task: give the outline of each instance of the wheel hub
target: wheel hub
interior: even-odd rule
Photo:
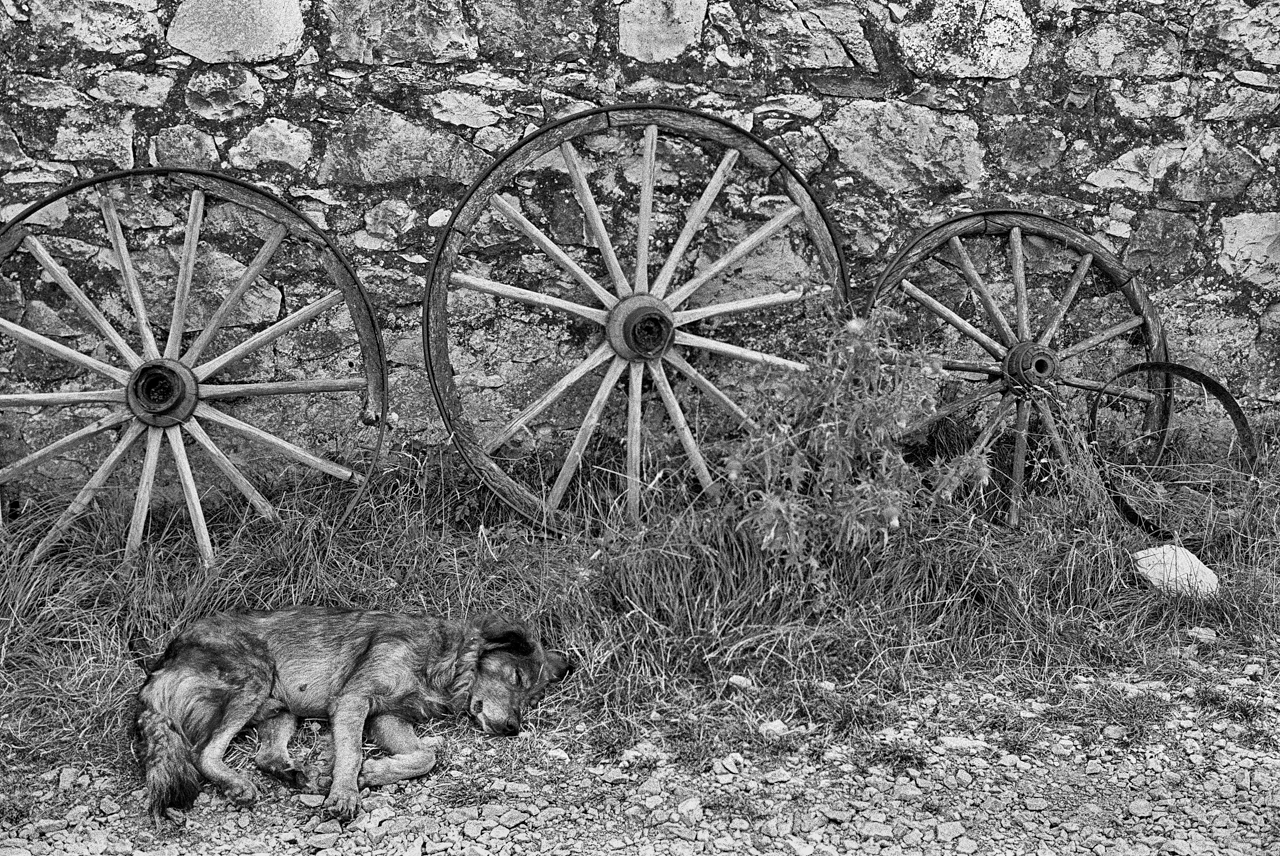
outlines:
[[[126,400],[133,413],[144,423],[157,427],[169,427],[186,421],[193,413],[198,402],[197,392],[198,382],[192,371],[186,366],[175,360],[163,358],[147,361],[135,369],[126,387]]]
[[[661,357],[670,346],[674,338],[675,326],[673,313],[663,300],[647,294],[636,294],[621,300],[611,311],[606,322],[606,337],[617,354],[631,361],[649,361]]]
[[[1004,373],[1012,382],[1014,386],[1023,387],[1044,386],[1052,381],[1057,375],[1059,366],[1056,354],[1050,349],[1035,342],[1022,342],[1010,349],[1004,359],[1002,367]]]

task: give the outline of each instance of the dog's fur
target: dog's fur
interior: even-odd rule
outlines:
[[[433,617],[298,606],[284,610],[218,614],[196,621],[174,638],[138,693],[137,734],[152,814],[157,821],[171,808],[188,808],[199,793],[202,774],[234,801],[247,804],[258,796],[252,783],[222,760],[232,738],[246,726],[259,726],[256,765],[273,776],[304,788],[314,785],[313,774],[296,766],[287,749],[299,717],[330,719],[335,753],[331,787],[325,805],[336,815],[347,820],[358,812],[360,789],[424,775],[435,766],[435,753],[418,739],[413,726],[428,719],[466,713],[483,731],[512,736],[520,731],[522,713],[550,683],[562,680],[571,668],[563,655],[546,649],[521,626],[493,616],[462,624]],[[370,735],[387,755],[362,762],[362,739],[367,723]]]

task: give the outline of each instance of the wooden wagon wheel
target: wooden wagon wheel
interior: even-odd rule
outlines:
[[[865,309],[892,307],[891,336],[902,351],[887,358],[920,366],[919,384],[937,406],[905,430],[904,436],[931,459],[967,453],[985,456],[998,446],[1011,452],[1001,471],[1005,521],[1016,526],[1029,477],[1029,450],[1037,443],[1070,467],[1084,458],[1069,446],[1084,433],[1088,393],[1102,389],[1107,380],[1134,362],[1167,360],[1166,344],[1158,313],[1130,271],[1103,244],[1051,217],[1023,211],[989,210],[956,217],[922,231],[894,257],[868,297]],[[1133,409],[1146,437],[1158,438],[1169,418],[1168,379],[1154,372],[1141,384],[1108,397],[1108,407]]]
[[[845,300],[844,264],[837,238],[820,204],[795,169],[765,142],[723,120],[688,109],[626,104],[577,114],[544,127],[506,152],[470,189],[438,242],[425,305],[424,342],[432,386],[447,429],[460,453],[492,489],[521,514],[552,529],[568,529],[621,509],[634,521],[648,508],[672,507],[713,486],[720,444],[749,422],[748,406],[789,373],[805,369],[805,344],[819,331],[815,319]]]
[[[24,436],[0,461],[0,488],[33,496],[77,489],[72,501],[34,550],[33,559],[44,555],[103,492],[113,472],[129,469],[134,445],[143,446],[125,545],[126,558],[135,555],[144,537],[149,509],[168,484],[156,478],[163,446],[168,446],[202,560],[214,557],[200,493],[233,485],[264,518],[278,519],[277,511],[256,486],[276,477],[274,467],[289,461],[351,483],[366,478],[355,465],[326,459],[299,445],[312,411],[358,408],[364,424],[385,423],[386,367],[370,303],[345,256],[315,224],[289,204],[242,181],[199,171],[157,168],[113,173],[75,184],[31,205],[0,229],[0,285],[13,299],[0,307],[0,370],[7,376],[0,399],[0,421]],[[252,457],[259,449],[271,452],[267,463]],[[200,448],[202,455],[188,456],[188,445]]]

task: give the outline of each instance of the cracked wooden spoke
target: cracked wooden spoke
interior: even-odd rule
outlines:
[[[1017,397],[1012,393],[1005,393],[1001,401],[976,439],[970,450],[970,454],[983,454],[985,450],[993,441],[998,432],[999,426],[1014,408]]]
[[[1025,396],[1017,399],[1015,423],[1015,444],[1011,475],[1011,501],[1006,517],[1009,526],[1018,526],[1020,509],[1024,493],[1026,460],[1028,449],[1029,422],[1031,407]]]
[[[655,361],[647,365],[665,407],[674,425],[675,430],[704,489],[708,489],[713,485],[713,480],[705,460],[691,431],[683,411],[671,387],[665,371],[660,362]]]
[[[808,366],[803,363],[742,347],[677,330],[674,337],[676,344],[697,348],[737,359],[762,365],[784,368],[795,371],[808,371]]]
[[[640,362],[631,362],[629,366],[628,405],[626,439],[626,450],[627,454],[626,469],[626,506],[628,518],[633,521],[638,521],[640,516],[640,504],[641,476],[640,472],[641,454],[642,387],[644,364]]]
[[[511,439],[517,432],[549,407],[566,393],[575,384],[614,355],[608,344],[601,344],[598,348],[558,381],[541,396],[526,408],[498,434],[485,443],[485,452],[491,454]]]
[[[109,365],[93,357],[79,352],[54,340],[0,317],[0,331],[18,341],[65,361],[102,375],[121,384],[127,383],[130,377],[130,372]]]
[[[588,182],[577,151],[571,141],[565,141],[560,145],[560,150],[567,166],[579,205],[584,214],[587,225],[603,257],[607,269],[619,297],[626,297],[632,293],[631,287],[619,262],[593,193]]]
[[[357,483],[364,481],[363,476],[346,467],[323,459],[285,440],[209,406],[202,402],[196,405],[195,414],[196,418],[224,427],[252,440],[267,446],[286,457],[341,480]]]
[[[126,411],[109,414],[82,428],[47,445],[0,469],[0,485],[8,483],[53,456],[71,450],[101,432],[115,427],[133,418],[131,413]]]
[[[73,280],[65,269],[53,259],[41,242],[34,235],[27,235],[23,240],[23,246],[68,296],[82,313],[103,335],[122,356],[131,369],[142,364],[143,360],[99,309]]]
[[[349,378],[322,378],[269,382],[216,384],[200,383],[199,388],[199,397],[203,400],[215,400],[233,398],[265,396],[351,392],[364,391],[367,386],[367,380],[361,376]]]
[[[142,422],[134,420],[126,428],[118,441],[70,504],[34,549],[29,560],[34,562],[42,558],[53,545],[62,537],[76,519],[84,512],[128,451],[130,446],[140,437],[146,427]]]
[[[802,214],[802,210],[799,206],[793,205],[771,219],[761,227],[736,245],[728,252],[687,282],[667,299],[668,305],[674,310],[707,283],[724,273],[786,227]]]
[[[582,423],[557,477],[547,501],[548,507],[553,511],[558,509],[573,477],[577,472],[586,448],[598,424],[611,393],[628,362],[619,357],[615,356],[590,406],[584,415]]]
[[[187,421],[184,426],[187,431],[202,448],[222,473],[241,493],[253,506],[262,518],[275,522],[281,522],[277,511],[240,471],[225,453],[216,444],[197,419],[193,418]]]
[[[197,366],[192,370],[198,380],[203,381],[230,365],[260,349],[345,301],[342,291],[334,291],[317,301],[295,312],[220,355],[203,364]]]
[[[122,387],[104,390],[90,390],[66,392],[40,393],[18,393],[0,394],[0,409],[23,407],[44,407],[73,405],[91,403],[124,403],[126,399],[125,391]]]
[[[685,224],[650,291],[655,297],[663,297],[672,283],[677,270],[695,235],[713,206],[739,157],[739,152],[735,149],[730,149],[723,156],[717,169],[709,181],[701,196],[690,208],[686,216]]]
[[[1078,463],[1071,458],[1059,428],[1050,408],[1039,398],[1032,398],[1045,431],[1048,435],[1055,452],[1066,467],[1071,467]]]
[[[181,428],[176,425],[163,429],[169,444],[191,521],[199,552],[205,564],[211,564],[214,556],[213,549],[197,487],[190,465],[183,440]]]
[[[181,362],[188,366],[195,365],[208,345],[226,322],[231,312],[241,301],[262,274],[288,233],[288,229],[283,225],[277,225],[270,233],[257,253],[238,281],[207,322],[195,341],[181,358]]]
[[[1157,396],[1145,391],[1127,388],[1121,388],[1085,378],[1075,377],[1061,377],[1058,382],[1069,387],[1098,392],[1104,392],[1105,395],[1148,403],[1156,400]]]
[[[734,417],[740,427],[756,428],[756,423],[747,414],[744,410],[690,364],[676,350],[670,350],[662,357],[692,381],[694,385],[725,411]]]
[[[905,279],[900,284],[902,290],[936,316],[979,345],[998,361],[1003,359],[1007,351],[1006,348],[966,321],[953,311]]]
[[[1011,230],[1009,235],[1011,272],[1015,295],[1015,322],[1018,341],[1028,341],[1031,336],[1030,329],[1025,260],[1021,229],[1015,226]]]
[[[1001,377],[1004,373],[1001,365],[938,357],[903,353],[892,348],[883,347],[875,349],[877,356],[884,363],[895,365],[907,365],[921,367],[936,367],[950,371],[979,374],[996,377]]]
[[[1003,379],[986,384],[969,394],[936,408],[933,412],[911,424],[902,432],[904,436],[913,434],[924,430],[940,420],[949,417],[973,407],[984,399],[999,393],[1003,391],[1006,385]]]
[[[1146,321],[1140,316],[1133,316],[1065,349],[1058,354],[1058,359],[1063,362],[1084,353],[1143,325]]]
[[[140,547],[151,503],[161,444],[164,434],[164,429],[152,426],[148,428],[142,468],[127,536],[125,550],[125,562],[132,561]]]
[[[1045,327],[1036,340],[1041,345],[1048,346],[1057,333],[1090,269],[1094,258],[1092,254],[1085,254],[1078,264],[1068,285],[1067,289]]]
[[[102,195],[100,199],[100,207],[109,237],[121,275],[126,294],[136,319],[145,359],[157,359],[160,355],[155,337],[151,329],[144,297],[134,268],[114,201],[110,196]]]
[[[606,322],[608,315],[606,311],[592,308],[570,301],[464,273],[452,273],[451,278],[452,283],[472,290],[506,298],[531,305],[554,309],[572,314],[603,326]]]
[[[592,293],[607,308],[611,308],[618,302],[618,298],[606,289],[563,249],[512,205],[499,195],[493,195],[489,204],[515,226],[540,249],[564,270],[576,279]],[[457,272],[451,276],[459,276]]]
[[[978,272],[959,238],[954,236],[949,240],[949,245],[960,261],[962,273],[971,288],[977,295],[1000,338],[1006,346],[1012,346],[1017,341],[1010,326]]]
[[[175,288],[169,331],[164,354],[165,358],[176,360],[180,354],[181,340],[184,332],[190,292],[204,212],[205,194],[197,188],[191,192],[184,244],[180,258],[178,277]]]
[[[646,127],[643,143],[643,162],[640,180],[640,195],[637,226],[636,263],[633,288],[635,293],[645,293],[649,290],[648,273],[649,255],[653,221],[653,205],[656,176],[656,157],[658,137],[658,129],[656,125],[650,125]]]
[[[697,309],[679,311],[674,313],[674,322],[676,326],[682,326],[704,318],[735,314],[794,303],[805,299],[808,295],[802,292],[778,292],[778,293],[708,305]]]

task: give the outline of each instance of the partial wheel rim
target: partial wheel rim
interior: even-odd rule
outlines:
[[[447,431],[464,458],[501,498],[527,518],[555,530],[578,529],[590,519],[617,516],[636,522],[652,509],[678,507],[714,485],[727,438],[751,422],[747,411],[790,373],[806,369],[805,350],[825,327],[819,321],[846,298],[844,262],[839,241],[823,209],[799,173],[766,143],[724,120],[691,110],[627,104],[569,116],[520,141],[471,187],[438,242],[425,304],[424,342],[432,385]]]

